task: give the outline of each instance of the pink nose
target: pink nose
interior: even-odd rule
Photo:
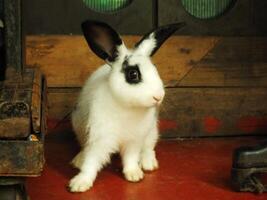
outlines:
[[[153,99],[157,101],[157,102],[161,101],[162,97],[160,96],[153,96]]]

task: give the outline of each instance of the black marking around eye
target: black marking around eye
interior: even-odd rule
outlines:
[[[140,70],[138,65],[129,65],[128,60],[129,59],[125,59],[125,61],[123,63],[121,72],[124,74],[126,82],[130,84],[137,84],[141,82],[142,80],[142,78]]]

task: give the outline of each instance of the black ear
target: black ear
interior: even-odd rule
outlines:
[[[135,46],[136,50],[141,51],[141,53],[151,56],[156,53],[156,52],[167,39],[176,31],[181,28],[185,26],[185,23],[183,22],[181,23],[179,23],[171,24],[159,27],[151,31],[144,36]]]
[[[115,60],[118,55],[118,52],[117,47],[122,44],[122,41],[120,37],[117,32],[108,25],[106,23],[95,21],[88,20],[84,22],[83,22],[81,26],[84,35],[88,44],[94,53],[101,58],[105,60],[107,60],[111,62]]]

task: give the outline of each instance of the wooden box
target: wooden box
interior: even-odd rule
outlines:
[[[44,136],[46,132],[46,118],[45,114],[46,106],[46,84],[43,76],[38,69],[33,70],[31,69],[27,69],[22,76],[9,68],[7,75],[7,79],[1,84],[0,93],[0,172],[0,176],[35,176],[39,175],[43,169],[44,161]]]

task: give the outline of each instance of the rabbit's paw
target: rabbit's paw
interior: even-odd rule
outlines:
[[[140,167],[136,167],[136,168],[125,170],[124,169],[124,174],[126,179],[131,182],[137,182],[143,179],[144,175],[142,169],[141,171]]]
[[[84,192],[92,187],[93,183],[93,181],[91,181],[89,177],[84,175],[85,174],[79,174],[77,175],[73,178],[70,180],[69,184],[69,188],[70,192]]]
[[[71,165],[76,168],[80,169],[80,167],[82,164],[84,160],[83,154],[81,153],[79,153],[79,154],[75,156],[75,158],[71,161]]]
[[[156,156],[146,156],[142,158],[141,161],[141,165],[143,170],[148,171],[152,171],[156,169],[158,169],[159,165],[158,167],[158,162],[156,158],[154,157]]]

